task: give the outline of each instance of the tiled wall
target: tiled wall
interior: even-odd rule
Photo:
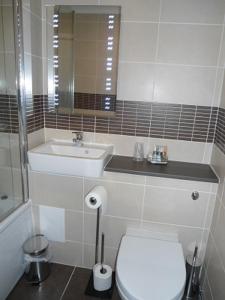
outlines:
[[[0,94],[0,132],[14,133],[18,133],[18,107],[16,97],[15,95],[6,95]]]
[[[218,113],[218,117],[216,126],[215,143],[220,150],[225,154],[225,109],[221,107],[220,106]]]
[[[212,160],[212,164],[220,180],[218,191],[216,197],[215,207],[208,241],[205,261],[204,266],[204,272],[205,276],[203,277],[206,300],[221,300],[225,299],[225,291],[224,287],[225,277],[225,240],[224,236],[225,220],[225,196],[224,192],[225,184],[225,155],[220,150],[217,146],[214,146]]]
[[[225,9],[224,1],[216,0],[212,4],[211,0],[204,1],[170,0],[143,0],[141,4],[135,1],[119,0],[91,0],[82,2],[82,4],[103,5],[121,5],[121,30],[119,60],[119,70],[117,96],[117,113],[115,118],[67,116],[46,113],[45,124],[47,128],[78,130],[109,134],[164,138],[186,140],[192,143],[200,142],[212,143],[216,116],[216,111],[219,104],[223,78],[224,50],[224,29],[223,21]],[[47,74],[45,60],[45,41],[43,38],[44,84],[43,90],[46,95]],[[43,5],[43,12],[45,4],[60,4],[60,0],[44,0]],[[81,4],[79,0],[68,0],[65,4]],[[164,143],[160,139],[158,143]]]
[[[212,143],[214,139],[216,121],[217,117],[217,108],[213,107],[201,106],[160,103],[137,101],[122,101],[118,100],[116,103],[116,113],[115,117],[92,117],[69,115],[63,115],[51,113],[45,113],[45,127],[49,128],[75,130],[112,134],[138,136],[159,138],[166,139],[175,139],[191,141]]]
[[[72,138],[71,130],[82,130],[93,134],[84,134],[87,140],[115,144],[117,154],[132,155],[135,140],[144,141],[148,151],[150,143],[168,143],[170,159],[199,162],[210,162],[211,145],[217,108],[219,104],[223,77],[224,57],[224,28],[223,21],[225,9],[223,0],[201,0],[195,1],[179,0],[146,0],[140,1],[120,0],[90,0],[81,2],[91,4],[122,5],[122,14],[118,90],[117,114],[115,119],[57,115],[46,113],[45,124],[46,129],[33,132],[30,137],[37,133],[39,140],[54,137]],[[59,262],[89,266],[93,263],[93,235],[94,215],[84,207],[83,195],[96,183],[104,184],[110,192],[107,214],[103,219],[106,235],[112,237],[106,241],[106,262],[113,264],[119,240],[128,224],[178,232],[186,254],[196,241],[206,243],[211,217],[215,202],[215,186],[193,182],[140,177],[132,175],[105,173],[103,178],[97,180],[37,173],[31,172],[31,197],[33,201],[36,225],[38,231],[39,205],[61,208],[65,210],[65,242],[53,242],[54,259]],[[219,211],[217,225],[215,233],[211,230],[206,261],[209,280],[215,300],[223,299],[224,266],[223,235],[221,231],[224,227],[223,208],[221,197],[223,184],[220,185],[215,214]],[[35,14],[36,18],[31,19],[35,33],[33,43],[36,56],[32,56],[33,62],[35,93],[41,95],[46,94],[46,72],[44,71],[44,80],[40,82],[41,66],[38,62],[42,56],[40,52],[41,36],[36,23],[40,24],[40,13]],[[213,162],[223,182],[222,163],[224,158],[217,148],[215,148]],[[189,198],[193,190],[200,190],[200,201],[194,202]],[[217,129],[216,143],[222,149],[221,142],[223,137],[220,133],[224,124]],[[46,0],[42,3],[60,4],[60,0]],[[67,0],[66,4],[81,4],[79,0]],[[223,111],[220,107],[218,124],[221,124]],[[206,292],[209,292],[209,285],[206,285]],[[47,59],[43,51],[43,60]],[[209,117],[212,110],[212,119]]]
[[[34,95],[32,98],[27,101],[26,109],[27,123],[27,130],[28,134],[32,132],[36,131],[42,128],[44,128],[44,109],[45,97],[40,95]]]
[[[184,249],[185,255],[193,250],[196,241],[202,249],[204,249],[207,237],[207,230],[210,224],[212,208],[214,204],[216,184],[167,179],[105,172],[103,178],[83,178],[72,176],[63,176],[39,173],[35,172],[30,172],[30,185],[36,223],[36,231],[39,232],[39,211],[42,206],[54,207],[60,208],[65,215],[65,241],[52,241],[53,256],[53,260],[62,263],[91,267],[94,262],[94,250],[96,213],[86,207],[84,197],[88,191],[96,185],[101,185],[105,186],[108,192],[108,199],[106,212],[102,219],[102,229],[105,233],[106,237],[106,262],[113,266],[121,237],[125,232],[127,226],[135,226],[158,230],[162,232],[166,232],[177,233]],[[194,190],[198,190],[200,193],[200,199],[194,202],[191,198],[191,194]],[[51,236],[54,229],[48,228],[47,235]],[[54,208],[51,213],[51,221],[54,217]]]
[[[217,194],[213,218],[208,241],[206,255],[204,272],[205,276],[203,276],[206,295],[206,300],[221,300],[225,298],[224,281],[225,283],[225,241],[224,237],[225,219],[225,162],[225,93],[225,81],[223,85],[221,101],[219,109],[218,119],[216,131],[215,142],[213,149],[211,163],[215,170],[217,174],[220,181]]]
[[[32,132],[36,131],[44,127],[44,116],[43,75],[43,66],[42,43],[42,16],[41,1],[31,0],[23,0],[23,24],[24,46],[25,79],[26,99],[27,130],[28,134]],[[28,135],[28,143],[30,143],[30,135]],[[43,135],[41,140],[45,139]]]

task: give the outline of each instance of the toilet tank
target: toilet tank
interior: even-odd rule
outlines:
[[[160,230],[162,231],[155,229],[150,229],[134,227],[128,227],[125,235],[129,236],[133,236],[147,238],[162,240],[167,241],[175,242],[179,242],[178,235],[178,233],[176,232],[171,232]]]

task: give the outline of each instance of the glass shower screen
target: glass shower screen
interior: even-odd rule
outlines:
[[[15,56],[14,33],[13,1],[11,0],[6,1],[0,0],[0,221],[10,214],[18,206],[23,203],[22,179],[21,174],[20,148],[19,135],[18,108],[16,85],[16,69]]]

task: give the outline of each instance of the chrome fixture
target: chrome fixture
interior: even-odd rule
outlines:
[[[168,162],[168,151],[167,146],[155,145],[154,148],[152,155],[151,152],[147,157],[147,161],[148,161],[153,164],[159,164],[166,165]]]
[[[194,191],[191,196],[193,200],[197,200],[199,197],[199,192],[198,191]]]
[[[22,188],[23,198],[23,202],[27,202],[29,198],[28,172],[28,160],[27,153],[28,149],[27,132],[26,111],[26,107],[25,84],[24,58],[23,35],[23,31],[22,27],[23,23],[22,16],[22,0],[14,0],[13,3],[14,30],[15,55],[16,69],[16,92],[18,107],[19,132],[20,153],[21,165]]]
[[[75,134],[75,136],[72,140],[75,145],[78,146],[82,146],[83,144],[82,140],[83,142],[83,132],[73,132],[71,133]]]

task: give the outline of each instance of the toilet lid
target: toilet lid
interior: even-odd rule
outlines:
[[[186,277],[185,263],[182,248],[180,243],[146,238],[142,238],[130,236],[123,236],[118,256],[116,270],[116,278],[120,291],[130,300],[174,300],[181,299],[184,290]]]

